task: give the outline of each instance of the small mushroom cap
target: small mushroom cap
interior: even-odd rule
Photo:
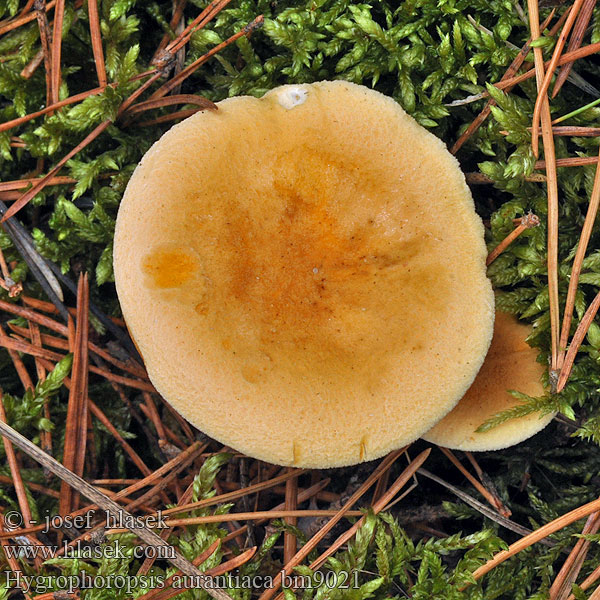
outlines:
[[[420,126],[391,99],[362,86],[340,81],[276,88],[262,98],[238,97],[219,102],[217,110],[200,112],[172,128],[148,151],[129,182],[117,219],[114,252],[115,279],[124,317],[145,361],[149,376],[160,393],[188,420],[210,436],[246,454],[278,464],[320,468],[347,465],[376,458],[419,437],[452,408],[471,384],[489,347],[493,328],[494,298],[485,270],[483,227],[458,164],[440,140]]]
[[[485,432],[479,433],[475,429],[496,414],[522,403],[508,392],[517,391],[533,397],[540,397],[545,391],[541,379],[547,368],[536,361],[538,351],[527,344],[525,340],[531,331],[529,326],[519,323],[515,317],[498,311],[496,315],[493,338],[487,357],[472,386],[452,411],[423,436],[425,440],[448,448],[466,451],[486,451],[502,449],[521,442],[542,430],[554,418],[554,413],[541,416],[536,412],[519,418],[511,419]]]

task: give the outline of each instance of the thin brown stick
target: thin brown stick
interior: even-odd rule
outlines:
[[[98,78],[99,86],[103,87],[107,85],[107,79],[102,42],[102,38],[100,28],[100,24],[98,11],[97,0],[88,0],[88,12],[93,55]]]
[[[54,14],[53,33],[51,51],[51,100],[53,104],[59,101],[59,93],[61,82],[61,61],[62,39],[62,34],[64,18],[65,0],[57,0]]]
[[[549,593],[549,600],[564,600],[568,597],[580,571],[590,546],[591,542],[581,537],[576,543],[562,566],[551,587]],[[600,528],[600,513],[592,513],[589,517],[582,531],[583,535],[592,535],[597,533]]]
[[[405,450],[404,448],[390,454],[383,459],[372,473],[354,493],[337,513],[309,540],[283,568],[281,572],[274,578],[272,587],[261,594],[259,600],[268,600],[274,596],[281,584],[284,573],[291,573],[293,568],[302,562],[317,545],[333,528],[355,504],[377,481],[391,466]]]
[[[120,522],[126,522],[131,524],[130,531],[138,536],[144,544],[154,547],[159,547],[163,549],[168,561],[187,575],[198,578],[198,586],[206,590],[208,594],[217,600],[231,600],[231,597],[204,576],[199,570],[174,548],[163,540],[153,531],[137,523],[133,515],[120,507],[116,502],[100,492],[86,481],[72,473],[56,460],[49,456],[19,433],[4,423],[0,422],[0,434],[6,437],[30,456],[63,480],[65,480],[102,509]]]
[[[44,53],[42,47],[40,49],[27,65],[21,70],[20,76],[25,79],[30,79],[33,75],[42,62],[44,62]]]
[[[84,92],[74,95],[52,104],[38,111],[5,122],[0,124],[0,132],[6,131],[18,126],[24,124],[33,119],[55,111],[59,108],[81,101],[90,96],[102,93],[105,88],[95,88]]]
[[[81,150],[84,148],[103,132],[112,123],[109,119],[100,124],[78,144],[70,151],[43,177],[29,190],[26,192],[13,204],[9,208],[4,214],[0,222],[4,222],[8,219],[13,216],[34,198],[60,170],[63,166]]]
[[[593,156],[591,157],[574,157],[558,159],[556,161],[556,168],[565,167],[572,167],[593,165],[598,163],[598,156]],[[546,169],[546,161],[541,160],[535,162],[534,167],[536,169]]]
[[[204,109],[198,108],[192,109],[187,109],[164,115],[149,120],[136,122],[133,124],[137,127],[141,127],[150,126],[161,124],[175,120],[180,119],[184,119]]]
[[[597,0],[585,0],[578,16],[569,42],[568,51],[573,51],[578,49],[581,45],[586,30],[591,18]],[[555,98],[569,75],[574,63],[569,62],[560,70],[556,78],[551,97]]]
[[[489,254],[486,260],[486,265],[488,266],[515,240],[527,229],[538,226],[540,222],[539,218],[532,213],[529,213],[522,217],[519,225],[502,240]]]
[[[187,78],[191,75],[204,63],[221,50],[231,44],[244,35],[249,35],[255,29],[261,26],[264,21],[264,16],[260,15],[247,25],[240,31],[233,35],[225,41],[219,44],[189,65],[169,81],[164,84],[150,96],[150,101],[164,96],[183,82]]]
[[[595,568],[593,572],[581,583],[579,587],[584,591],[588,589],[592,585],[600,578],[600,565]],[[576,600],[574,594],[570,594],[567,600]]]
[[[558,136],[581,137],[595,137],[600,135],[600,127],[567,126],[561,126],[553,125],[552,129],[553,135]],[[503,135],[509,135],[508,131],[505,130],[498,132]],[[555,123],[556,119],[552,122]],[[531,132],[531,126],[529,129]]]
[[[556,392],[560,393],[566,384],[572,369],[575,357],[592,322],[600,306],[600,291],[598,293],[586,311],[578,326],[570,344],[563,364],[559,373]]]
[[[30,526],[35,524],[32,515],[25,487],[20,470],[18,459],[12,444],[9,440],[3,437],[3,441],[6,458],[11,474],[16,495],[24,525]],[[3,402],[2,393],[0,390],[0,419],[3,423],[7,423],[7,419]],[[35,565],[38,570],[43,566],[40,557],[35,556]]]
[[[34,491],[42,493],[53,498],[59,498],[59,492],[31,481],[26,482],[27,487]],[[11,477],[0,475],[0,482],[7,485],[14,485],[14,481]]]
[[[23,179],[10,181],[0,182],[0,191],[9,190],[19,190],[24,189],[38,181],[41,178],[25,178]],[[74,178],[68,177],[61,176],[52,178],[47,185],[54,185],[73,184],[77,182]]]
[[[298,504],[298,478],[297,476],[287,480],[286,484],[285,503],[285,511],[296,511]],[[295,535],[290,532],[286,531],[284,533],[284,563],[287,564],[293,557],[296,553],[297,549],[297,539]],[[284,520],[288,525],[297,526],[297,517],[289,517]],[[296,469],[288,468],[288,471],[299,473]]]
[[[174,9],[172,18],[170,22],[170,26],[171,30],[175,30],[178,25],[183,19],[183,12],[186,6],[187,0],[178,0]],[[171,37],[169,33],[165,33],[159,44],[151,61],[150,60],[150,64],[155,64],[156,59],[162,52],[165,48],[169,42]]]
[[[551,369],[554,373],[558,367],[560,315],[558,288],[558,191],[556,167],[556,159],[549,104],[547,93],[543,93],[541,116],[546,169],[548,201],[547,233],[547,262],[550,314],[551,346]],[[532,41],[537,40],[540,36],[539,16],[537,0],[528,0],[529,17]],[[539,95],[544,79],[544,63],[541,48],[535,47],[534,51],[536,78]]]
[[[169,43],[165,49],[165,54],[173,55],[190,41],[192,34],[197,30],[202,28],[216,16],[232,0],[214,0],[173,40]]]
[[[454,155],[479,128],[485,121],[491,112],[491,108],[497,104],[493,99],[490,99],[482,110],[458,139],[451,148],[450,151]],[[522,65],[530,49],[531,40],[528,40],[523,46],[506,71],[499,81],[504,81],[513,77]],[[541,27],[543,31],[552,18],[556,10],[554,8]]]
[[[422,452],[413,460],[409,464],[386,492],[372,507],[373,514],[377,514],[385,509],[396,495],[407,483],[426,460],[431,452],[431,448]],[[327,559],[340,549],[343,545],[349,541],[364,524],[367,518],[364,514],[354,525],[336,539],[334,543],[314,561],[310,564],[310,568],[315,570],[321,567]],[[265,592],[260,596],[259,600],[270,598],[280,585],[280,581],[274,580],[273,587]],[[276,600],[283,600],[285,594],[281,593]]]
[[[0,36],[4,35],[4,34],[30,22],[36,19],[35,13],[28,13],[20,16],[7,22],[4,24],[0,24]],[[56,3],[56,0],[52,0],[46,4],[45,8],[46,12],[53,8]]]
[[[65,436],[63,456],[63,463],[65,467],[79,476],[83,475],[85,453],[87,441],[87,429],[88,407],[87,391],[88,385],[88,336],[89,288],[86,274],[79,277],[77,293],[77,318],[75,335],[73,347],[73,362],[65,428]],[[59,502],[59,514],[63,516],[75,509],[78,503],[78,494],[64,480],[61,485],[61,496]]]
[[[23,362],[16,349],[11,348],[10,338],[6,334],[1,325],[0,326],[0,346],[6,347],[21,382],[25,390],[31,390],[35,387]]]
[[[245,487],[240,489],[190,503],[182,504],[172,508],[163,510],[162,515],[170,515],[182,512],[188,512],[191,510],[230,502],[251,494],[257,493],[264,490],[272,488],[291,479],[296,478],[305,473],[306,470],[296,469],[293,471],[288,471],[274,478]]]
[[[46,89],[46,105],[52,104],[52,74],[51,51],[52,36],[46,12],[46,0],[34,0],[34,8],[40,34],[41,51],[45,67]]]
[[[492,507],[505,517],[510,517],[510,511],[507,515],[504,505],[498,503],[497,499],[466,469],[450,449],[439,446],[439,448],[452,463],[466,478],[475,488],[488,502]]]
[[[594,54],[600,51],[600,42],[596,42],[585,46],[574,51],[563,54],[558,61],[558,66],[560,66]],[[536,75],[535,69],[531,69],[526,72],[514,77],[492,84],[499,89],[505,89],[532,78]],[[469,97],[469,101],[473,101],[489,97],[489,93],[485,91],[479,94]],[[548,66],[549,60],[544,65],[544,67]]]
[[[130,114],[137,114],[149,110],[177,104],[193,104],[198,106],[202,109],[211,109],[218,110],[217,105],[204,97],[192,94],[180,94],[161,98],[159,98],[138,103],[130,107],[127,112]]]
[[[0,512],[0,546],[3,549],[6,560],[11,571],[15,574],[18,579],[16,580],[21,580],[22,576],[22,572],[16,559],[13,554],[6,551],[8,544],[3,535],[6,531],[6,527],[4,519],[4,515]],[[31,600],[31,595],[27,592],[22,592],[27,600]],[[3,442],[6,443],[6,440]]]
[[[32,356],[48,361],[53,361],[58,362],[66,356],[29,343],[21,339],[5,336],[0,332],[0,346],[7,348],[9,351],[26,353]],[[103,368],[90,365],[88,370],[103,377],[109,381],[142,391],[156,393],[155,388],[148,382],[121,376],[113,373]],[[15,360],[20,361],[19,355],[15,355]],[[48,369],[54,367],[46,363]],[[22,373],[26,373],[24,365]],[[12,329],[17,329],[13,325]]]
[[[600,169],[597,164],[593,187],[587,212],[574,259],[570,277],[560,339],[560,348],[558,364],[558,368],[562,367],[564,361],[569,334],[575,305],[575,301],[582,265],[597,215],[600,204]]]
[[[596,499],[577,508],[546,524],[509,546],[507,550],[502,551],[498,553],[473,573],[473,579],[478,580],[497,566],[520,552],[552,534],[566,527],[572,523],[600,510],[600,499]],[[466,589],[466,585],[461,589]]]
[[[39,326],[35,323],[29,321],[29,331],[31,338],[32,344],[42,349],[42,340]],[[52,454],[52,436],[50,431],[41,430],[40,433],[40,437],[42,449],[49,454]],[[35,358],[35,363],[38,381],[43,382],[46,378],[46,370],[37,358]],[[44,417],[51,421],[51,417],[48,397],[44,401]]]
[[[89,350],[93,353],[122,370],[142,379],[148,380],[147,372],[135,364],[125,363],[115,358],[108,352],[90,341],[88,345]],[[46,334],[41,334],[40,339],[41,343],[51,347],[68,350],[68,342],[60,338]],[[25,328],[9,323],[10,329],[20,335],[31,337],[31,333]],[[60,355],[53,353],[53,356],[47,356],[50,360],[61,359]],[[97,373],[102,375],[102,369],[98,369]],[[34,345],[42,347],[38,343]],[[91,369],[95,368],[91,365]]]
[[[268,519],[314,517],[333,517],[337,515],[339,511],[334,509],[320,509],[312,510],[308,509],[306,510],[276,510],[234,513],[230,513],[175,519],[167,519],[163,522],[169,527],[182,527],[193,525],[212,523],[218,523],[234,521],[250,521],[268,518]],[[128,529],[122,528],[115,528],[106,530],[106,534],[117,534],[126,533]],[[354,510],[350,510],[345,513],[345,517],[358,517],[363,515],[362,511]]]
[[[549,64],[542,81],[538,86],[538,95],[535,102],[532,125],[532,145],[533,153],[537,159],[539,150],[539,130],[541,113],[543,109],[544,102],[548,100],[547,93],[555,70],[569,34],[582,5],[583,0],[575,0],[572,6],[567,19],[557,41]],[[544,59],[541,58],[541,49],[539,49],[540,61]]]
[[[0,309],[12,314],[19,316],[55,331],[64,336],[68,336],[68,331],[67,327],[48,317],[40,314],[34,311],[0,299]]]

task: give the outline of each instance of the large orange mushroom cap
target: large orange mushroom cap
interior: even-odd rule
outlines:
[[[362,86],[340,81],[275,88],[262,98],[240,97],[219,102],[218,110],[199,113],[172,128],[147,153],[131,178],[117,218],[114,253],[115,279],[123,313],[156,388],[187,419],[209,435],[249,455],[278,464],[317,467],[343,466],[378,457],[419,437],[448,412],[471,385],[489,346],[494,319],[492,287],[486,277],[483,227],[458,164],[439,139],[420,126],[391,99]]]
[[[542,430],[553,418],[555,413],[543,414],[536,412],[509,420],[484,432],[477,432],[478,427],[496,414],[519,405],[521,401],[509,392],[517,391],[532,397],[542,396],[545,392],[541,377],[548,368],[537,361],[538,351],[527,344],[526,339],[532,329],[507,313],[497,312],[492,343],[483,365],[471,387],[452,411],[422,437],[426,440],[448,448],[469,451],[485,451],[502,449],[521,442]]]

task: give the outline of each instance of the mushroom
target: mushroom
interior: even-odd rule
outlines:
[[[278,87],[261,98],[237,97],[218,102],[218,110],[202,111],[173,127],[147,152],[128,184],[117,218],[114,252],[115,280],[123,314],[156,388],[184,417],[208,435],[248,455],[277,464],[320,468],[339,466],[375,459],[416,439],[453,408],[471,384],[485,357],[493,330],[494,298],[486,272],[483,227],[458,164],[440,140],[412,120],[394,100],[363,86],[339,81]]]
[[[494,334],[490,349],[482,367],[469,390],[452,411],[423,436],[425,440],[448,448],[469,451],[498,450],[521,442],[542,430],[554,417],[555,413],[541,415],[537,412],[509,420],[484,432],[476,431],[483,423],[499,412],[518,406],[521,402],[508,392],[514,390],[533,397],[542,396],[545,391],[541,379],[546,370],[545,366],[536,361],[538,351],[528,345],[525,340],[531,331],[530,327],[520,323],[511,315],[498,311],[495,319]]]

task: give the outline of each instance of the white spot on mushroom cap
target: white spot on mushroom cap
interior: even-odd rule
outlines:
[[[295,87],[287,87],[279,92],[278,97],[279,102],[282,107],[288,110],[302,104],[306,101],[309,92],[305,88],[293,86]]]

